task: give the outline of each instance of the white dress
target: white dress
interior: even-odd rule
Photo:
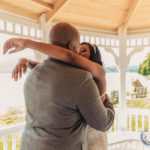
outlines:
[[[88,143],[88,150],[107,150],[107,143],[108,145],[107,140],[107,133],[105,132],[99,131],[94,129],[89,126],[88,127],[88,131],[87,135],[88,141],[87,139]]]

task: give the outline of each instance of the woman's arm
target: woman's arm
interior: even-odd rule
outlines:
[[[27,67],[31,69],[33,69],[37,64],[38,66],[39,62],[27,59]]]
[[[50,44],[42,43],[43,42],[38,42],[26,39],[20,39],[15,38],[8,40],[4,45],[3,53],[5,54],[9,49],[14,48],[16,49],[10,51],[9,53],[12,53],[20,51],[26,48],[30,48],[36,50],[37,50],[49,56],[73,65],[81,68],[86,70],[90,72],[97,81],[98,86],[101,96],[106,90],[106,85],[105,74],[105,70],[100,65],[85,58],[84,57],[77,54],[72,51],[62,47]]]
[[[97,79],[99,83],[99,80],[105,80],[105,71],[103,67],[96,63],[91,61],[88,59],[82,56],[77,54],[72,51],[62,47],[50,44],[49,44],[38,42],[33,41],[29,40],[27,43],[27,48],[29,48],[37,50],[49,56],[73,65],[77,67],[79,67],[88,71],[93,75],[93,77]]]

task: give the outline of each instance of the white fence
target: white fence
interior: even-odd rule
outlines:
[[[13,16],[9,14],[7,14],[0,12],[0,33],[2,33],[11,35],[20,37],[29,38],[36,40],[41,40],[42,38],[42,34],[40,26],[37,22],[30,20],[25,19],[25,18],[23,19],[17,16]]]
[[[127,131],[130,132],[134,132],[138,133],[144,130],[145,129],[150,129],[150,110],[148,109],[134,109],[129,108],[125,110],[127,111],[126,114],[127,114],[126,117],[128,118],[123,118],[127,120],[126,124],[127,128]],[[119,123],[118,116],[119,111],[117,110],[115,110],[115,119],[113,124],[109,131],[109,133],[112,132],[119,132]]]
[[[127,132],[124,133],[128,133],[135,134],[137,135],[137,133],[140,134],[140,132],[147,128],[150,128],[150,110],[144,109],[127,109],[127,128]],[[20,123],[22,124],[18,124],[3,128],[0,129],[0,137],[4,138],[3,139],[3,150],[8,150],[8,135],[11,135],[12,137],[12,150],[16,150],[16,136],[19,135],[20,135],[24,128],[24,124],[26,123]],[[107,143],[112,146],[111,147],[118,144],[123,144],[124,140],[121,140],[121,136],[119,138],[119,133],[120,133],[118,125],[119,125],[118,114],[118,110],[116,110],[115,120],[112,126],[109,131],[108,136],[111,135],[113,138],[115,134],[119,139],[117,143],[116,139],[113,143],[113,140],[109,141],[107,141],[111,143]],[[127,143],[127,142],[131,144],[132,142],[136,142],[139,140],[137,139],[134,140],[130,137],[132,136],[126,135],[124,134],[122,137],[126,138],[125,139],[126,145]],[[129,140],[128,138],[129,136]]]
[[[19,134],[20,136],[24,128],[25,123],[20,123],[15,125],[11,125],[8,127],[0,128],[0,137],[2,137],[3,143],[2,141],[3,145],[3,149],[0,149],[1,150],[8,150],[8,136],[10,136],[11,134],[12,138],[12,150],[16,150],[17,141],[17,137]]]
[[[115,114],[116,113],[114,122],[108,133],[108,150],[148,150],[150,147],[143,144],[141,140],[141,132],[145,130],[146,129],[150,129],[150,110],[146,109],[133,109],[127,108],[129,109],[123,110],[127,112],[122,112],[118,110],[115,111]],[[126,131],[121,131],[119,126],[121,125],[119,121],[120,121],[119,119],[119,115],[121,115],[121,117],[123,117],[122,113],[124,113],[126,114],[126,118],[122,118],[122,120],[123,122],[125,119],[126,127]],[[119,114],[120,112],[121,114]]]

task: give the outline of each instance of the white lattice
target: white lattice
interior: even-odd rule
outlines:
[[[24,18],[24,19],[17,16],[12,15],[8,14],[3,14],[5,13],[0,12],[0,33],[2,33],[16,36],[24,38],[28,38],[36,40],[41,40],[42,38],[42,34],[40,26],[41,25],[37,24],[39,23],[31,20],[28,20]]]
[[[142,47],[146,47],[150,46],[150,36],[146,36],[140,37],[141,36],[137,37],[128,37],[127,42],[127,48],[133,48]]]
[[[83,34],[81,33],[80,39],[81,43],[84,42],[88,42],[92,44],[96,44],[97,46],[104,47],[119,48],[119,40],[116,38],[112,38],[100,36],[93,35],[91,34],[92,35]]]

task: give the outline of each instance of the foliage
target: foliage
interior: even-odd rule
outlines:
[[[25,111],[20,108],[12,108],[14,107],[10,108],[9,109],[6,114],[2,114],[0,117],[0,126],[2,127],[9,126],[11,124],[16,124],[22,122],[23,122],[25,121],[24,117]],[[12,150],[12,136],[10,135],[8,135],[7,140],[7,148],[8,150]],[[20,148],[20,136],[17,136],[16,139],[16,150],[19,150]],[[3,137],[0,137],[0,150],[3,150]]]
[[[0,125],[3,127],[7,125],[14,124],[21,122],[25,121],[24,120],[24,116],[25,112],[22,110],[18,108],[9,108],[9,109],[6,114],[1,115],[0,118]]]
[[[127,100],[127,107],[130,108],[135,108],[146,109],[150,109],[150,99],[145,99],[143,100],[142,98],[138,100],[137,99],[131,100]]]
[[[133,92],[136,92],[136,88],[135,86]]]
[[[114,100],[116,101],[112,101],[110,102],[114,105],[118,104],[118,99]]]
[[[138,70],[138,73],[145,76],[146,75],[150,75],[150,53],[148,53],[146,60],[145,59],[141,65],[140,63],[140,66]]]

